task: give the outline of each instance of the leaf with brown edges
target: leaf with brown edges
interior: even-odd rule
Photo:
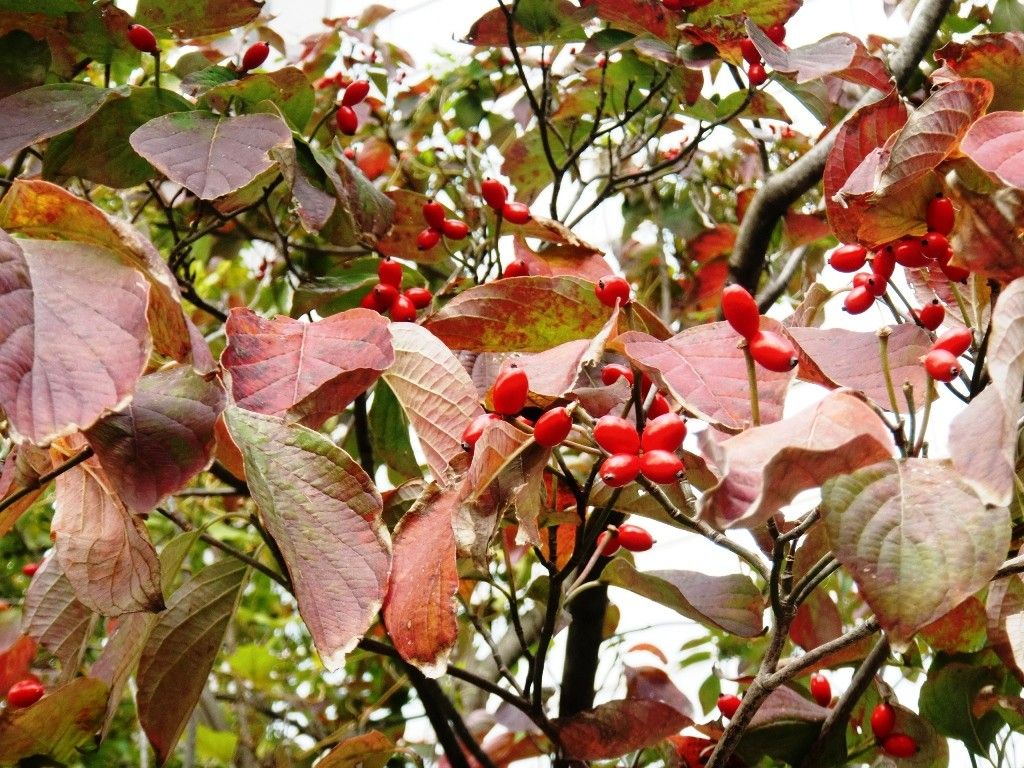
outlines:
[[[648,747],[692,724],[692,720],[668,704],[658,701],[639,699],[625,699],[612,701],[573,715],[555,720],[553,724],[557,730],[566,756],[580,760],[614,759],[634,751]]]

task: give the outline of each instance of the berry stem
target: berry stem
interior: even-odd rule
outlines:
[[[913,395],[913,387],[910,383],[905,381],[902,388],[908,406],[909,422],[909,433],[907,437],[907,444],[912,447],[916,436],[916,405]]]
[[[892,330],[890,326],[885,326],[877,331],[878,336],[882,370],[886,386],[887,394],[894,413],[899,420],[899,410],[893,381],[891,371],[891,365],[888,350],[888,343]]]
[[[157,91],[159,91],[161,87],[160,82],[160,68],[161,62],[159,49],[152,53],[154,60],[154,86]]]
[[[744,353],[746,365],[750,395],[752,419],[753,426],[760,426],[761,422],[760,416],[758,386],[757,379],[755,362],[749,349],[749,345],[745,339],[739,343]]]
[[[968,316],[968,309],[957,284],[950,282],[950,289],[955,299],[965,325],[971,328],[972,324]]]
[[[911,455],[916,457],[920,455],[924,445],[929,421],[932,402],[937,396],[934,380],[928,376],[921,427],[916,441],[913,445],[913,449]]]

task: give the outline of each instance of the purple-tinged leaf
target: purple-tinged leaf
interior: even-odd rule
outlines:
[[[231,407],[224,414],[232,437],[243,453],[249,486],[266,530],[278,545],[288,570],[301,613],[328,670],[341,668],[344,658],[372,624],[385,596],[391,562],[389,535],[381,522],[382,500],[371,479],[352,458],[323,435],[301,426],[284,424],[281,420]]]
[[[62,678],[68,680],[76,675],[85,649],[85,645],[93,625],[95,613],[80,602],[76,597],[73,589],[61,570],[58,558],[52,554],[43,561],[26,591],[23,609],[22,627],[25,632],[60,661]]]
[[[1019,189],[1024,189],[1024,114],[1018,112],[1000,111],[987,114],[972,125],[961,143],[961,150],[981,168],[1009,186]]]
[[[995,580],[989,588],[986,603],[988,637],[996,653],[1018,681],[1024,682],[1024,576],[1016,573],[1006,578]]]
[[[24,148],[44,139],[52,137],[81,125],[100,109],[105,103],[118,96],[116,92],[76,82],[43,85],[15,93],[0,100],[0,113],[5,117],[0,124],[0,157],[7,158]]]
[[[104,248],[79,243],[13,239],[0,230],[0,360],[0,405],[17,433],[40,445],[90,426],[105,412],[123,406],[130,398],[147,363],[151,344],[146,318],[149,287],[140,273],[122,264],[114,253]]]
[[[692,724],[692,720],[664,702],[639,699],[611,701],[588,710],[553,721],[566,757],[581,760],[613,759],[650,746]]]
[[[136,10],[135,20],[152,28],[163,36],[167,33],[176,38],[202,37],[228,31],[245,25],[257,18],[264,4],[261,0],[179,0],[169,3],[158,0],[140,0]]]
[[[828,481],[824,485],[822,507],[830,544],[837,559],[853,576],[862,594],[896,646],[905,646],[917,631],[949,612],[988,583],[1004,560],[1010,541],[1009,515],[1005,508],[987,508],[958,476],[949,462],[921,459],[884,462]]]
[[[650,666],[631,667],[627,665],[625,669],[625,674],[627,689],[626,695],[627,699],[636,699],[658,701],[667,704],[675,709],[684,716],[692,718],[694,714],[693,706],[664,670],[658,667]]]
[[[227,117],[201,111],[168,114],[150,121],[132,133],[129,139],[131,146],[171,180],[184,186],[202,200],[212,200],[239,190],[272,167],[271,149],[291,144],[291,131],[280,117],[265,113]]]
[[[1017,420],[1022,408],[1016,404],[1013,417],[1007,410],[1007,404],[1000,395],[999,386],[993,383],[978,395],[954,417],[949,426],[948,449],[954,468],[966,484],[987,504],[1007,507],[1013,499],[1015,484],[1015,454],[1017,443]]]
[[[225,393],[217,379],[204,379],[187,366],[178,366],[155,372],[141,379],[132,402],[122,411],[105,417],[84,433],[120,498],[131,511],[141,514],[152,510],[164,497],[181,489],[200,471],[210,464],[215,441],[215,424],[225,405]]]
[[[993,315],[987,362],[989,372],[1014,422],[1019,417],[1021,395],[1024,382],[1024,278],[1019,278],[1006,287],[998,297]]]
[[[13,764],[34,756],[46,756],[63,764],[79,760],[79,748],[86,748],[91,742],[103,716],[107,694],[107,686],[96,678],[84,677],[74,680],[50,692],[35,704],[25,709],[7,708],[0,717],[0,763]]]

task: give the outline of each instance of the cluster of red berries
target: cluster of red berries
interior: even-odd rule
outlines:
[[[363,308],[374,310],[383,314],[388,314],[394,322],[415,322],[418,310],[430,306],[433,296],[429,289],[421,287],[412,287],[402,292],[403,268],[399,263],[386,258],[378,264],[378,281],[360,302]]]
[[[767,79],[767,75],[762,58],[753,41],[749,37],[743,39],[740,43],[742,57],[748,65],[747,72],[748,79],[752,87],[761,86]],[[766,36],[779,46],[783,46],[786,35],[786,30],[783,24],[774,24],[764,29]]]
[[[874,708],[870,717],[870,726],[875,737],[884,752],[892,757],[905,758],[914,756],[918,750],[918,745],[914,738],[906,734],[893,732],[896,720],[896,713],[893,707],[887,703],[881,702]]]
[[[713,0],[662,0],[663,6],[669,10],[676,11],[692,11],[708,5]]]
[[[487,178],[481,184],[481,195],[487,205],[495,211],[498,217],[513,224],[520,225],[528,223],[533,218],[528,206],[520,202],[512,202],[508,200],[509,192],[506,186],[501,182],[495,179]]]
[[[664,484],[676,482],[683,476],[685,469],[683,462],[675,453],[686,436],[686,422],[677,414],[670,412],[648,420],[641,435],[633,421],[610,414],[598,419],[593,430],[594,441],[610,455],[602,462],[599,472],[602,482],[611,487],[621,487],[635,480],[640,474],[655,483]]]
[[[595,294],[600,302],[606,306],[613,307],[617,304],[624,306],[630,302],[631,287],[628,281],[623,277],[616,275],[609,275],[600,279],[595,286]]]
[[[617,527],[611,525],[608,530],[601,533],[597,540],[596,547],[604,557],[611,557],[620,548],[633,552],[647,551],[653,547],[655,541],[650,533],[642,527],[630,524],[624,524]]]
[[[940,194],[929,202],[926,212],[927,234],[922,237],[906,237],[885,245],[872,255],[870,273],[858,272],[867,264],[868,250],[859,244],[846,244],[835,249],[829,258],[829,264],[839,272],[854,273],[851,289],[844,301],[844,310],[851,314],[860,314],[870,309],[876,297],[884,295],[897,263],[906,268],[921,268],[936,263],[951,282],[963,282],[970,273],[965,268],[949,265],[953,253],[947,237],[954,227],[955,211],[950,199]],[[937,328],[944,320],[944,310],[935,302],[936,309],[929,309],[926,318],[924,309],[918,317],[922,325],[930,330]]]
[[[420,232],[417,238],[417,246],[419,250],[424,251],[429,250],[438,244],[442,236],[454,240],[462,240],[468,236],[469,228],[462,220],[446,218],[444,206],[435,201],[429,201],[422,206],[422,213],[427,227]]]
[[[959,376],[961,369],[957,358],[966,352],[973,342],[973,332],[967,327],[948,331],[937,339],[922,360],[928,375],[939,382],[949,382]]]
[[[786,337],[774,332],[760,330],[760,313],[756,301],[746,289],[737,284],[726,286],[722,295],[722,310],[725,318],[732,328],[746,340],[751,357],[762,367],[775,372],[788,372],[798,363],[796,348]]]
[[[347,85],[342,96],[341,102],[336,112],[335,119],[338,130],[342,133],[349,136],[353,135],[357,132],[359,124],[358,117],[353,107],[364,101],[369,92],[370,84],[367,80],[355,80]]]

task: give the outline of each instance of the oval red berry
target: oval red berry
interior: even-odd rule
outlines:
[[[41,699],[45,693],[45,689],[38,679],[30,677],[18,681],[9,688],[6,696],[8,704],[11,708],[24,708],[32,705]]]
[[[506,415],[513,415],[519,413],[525,405],[529,389],[529,384],[526,372],[521,368],[510,366],[501,371],[498,375],[492,387],[491,394],[492,405],[495,412]]]
[[[632,369],[625,365],[614,363],[605,365],[602,369],[601,374],[602,383],[607,386],[612,384],[620,378],[624,378],[631,386],[634,382],[634,375]]]
[[[493,421],[500,420],[500,415],[495,413],[486,413],[475,417],[465,429],[461,437],[461,441],[462,447],[466,450],[471,451],[482,435],[487,425]]]
[[[963,327],[948,331],[939,337],[932,345],[932,350],[946,350],[956,357],[960,356],[970,347],[973,340],[973,333],[969,328]]]
[[[724,694],[719,697],[717,703],[717,707],[724,717],[731,719],[735,714],[741,704],[741,698],[733,694]]]
[[[446,212],[443,205],[435,201],[431,200],[424,204],[422,208],[422,212],[424,219],[429,227],[439,231],[443,228],[446,217]]]
[[[499,212],[503,209],[508,197],[508,190],[506,186],[498,180],[487,178],[481,184],[481,194],[486,204],[494,210]]]
[[[637,454],[640,449],[640,438],[634,422],[615,415],[607,415],[598,419],[593,429],[593,435],[596,442],[606,451],[611,454]]]
[[[534,426],[534,438],[537,443],[545,447],[552,447],[562,442],[568,435],[572,428],[572,419],[566,407],[558,407],[545,412],[539,417]]]
[[[618,526],[617,535],[618,542],[623,549],[634,552],[647,551],[653,547],[654,540],[650,532],[639,526],[628,524]]]
[[[925,357],[924,365],[929,376],[937,381],[949,383],[959,375],[961,369],[956,357],[948,351],[943,349],[932,349]]]
[[[908,758],[914,756],[918,750],[917,741],[908,735],[900,733],[896,733],[884,738],[882,745],[882,750],[887,754],[893,757],[902,758]]]
[[[342,105],[350,107],[354,106],[362,102],[366,97],[370,88],[370,83],[365,80],[356,80],[347,86],[342,98]]]
[[[685,468],[681,459],[672,451],[656,449],[645,451],[641,454],[641,473],[652,482],[659,484],[669,484],[677,482],[684,474]]]
[[[760,323],[760,314],[758,306],[752,295],[742,285],[734,284],[724,287],[722,294],[722,310],[724,318],[735,331],[743,337],[749,339],[758,332]]]
[[[389,312],[391,319],[396,322],[415,322],[416,318],[416,308],[410,299],[404,295],[398,295],[393,301],[390,307]]]
[[[510,223],[518,225],[526,224],[533,218],[529,208],[526,204],[518,202],[509,202],[504,205],[502,209],[503,218]]]
[[[673,452],[679,448],[685,438],[687,430],[685,420],[675,413],[668,413],[650,420],[646,424],[641,435],[641,447],[643,451],[661,450]]]
[[[131,24],[127,30],[127,37],[131,45],[139,51],[144,53],[155,54],[158,50],[157,42],[155,36],[151,30],[144,26],[139,24]]]
[[[926,213],[926,223],[929,230],[948,236],[954,227],[955,219],[955,210],[951,201],[944,196],[938,195],[929,202]]]
[[[796,366],[798,359],[795,347],[788,339],[774,332],[766,331],[755,334],[749,341],[749,350],[754,360],[763,367],[774,372],[787,372]]]
[[[845,244],[835,249],[829,257],[829,263],[832,268],[838,271],[846,273],[855,272],[860,269],[865,265],[867,256],[867,249],[862,246],[855,244]]]
[[[444,219],[442,226],[442,230],[445,237],[455,240],[461,240],[467,237],[469,232],[469,227],[465,222],[454,219]]]
[[[430,250],[440,242],[441,234],[439,230],[431,228],[426,228],[419,233],[417,237],[417,248],[421,251]]]
[[[429,289],[422,287],[411,287],[403,293],[412,303],[416,309],[424,309],[430,305],[433,297],[432,293]]]
[[[378,265],[378,276],[381,283],[388,284],[396,287],[400,287],[403,279],[403,270],[401,264],[390,259],[382,259]]]
[[[810,676],[809,686],[810,692],[812,697],[819,706],[826,707],[831,703],[832,697],[832,692],[829,680],[826,676],[820,673],[815,673]]]
[[[354,135],[358,129],[358,117],[355,112],[350,106],[343,105],[338,108],[335,119],[338,130],[345,135]]]
[[[252,44],[244,53],[242,59],[242,70],[247,72],[260,66],[265,62],[268,57],[270,50],[269,45],[263,41],[259,41]]]
[[[891,734],[895,726],[896,716],[894,708],[888,703],[882,702],[875,706],[870,717],[870,725],[875,738],[879,740],[883,740]]]
[[[610,487],[622,487],[635,480],[640,470],[640,458],[634,454],[618,454],[609,457],[604,460],[599,470],[599,474],[603,482]]]
[[[595,293],[599,301],[606,306],[614,307],[618,302],[622,307],[629,303],[631,290],[628,282],[625,278],[615,275],[610,275],[599,280],[595,287]]]

